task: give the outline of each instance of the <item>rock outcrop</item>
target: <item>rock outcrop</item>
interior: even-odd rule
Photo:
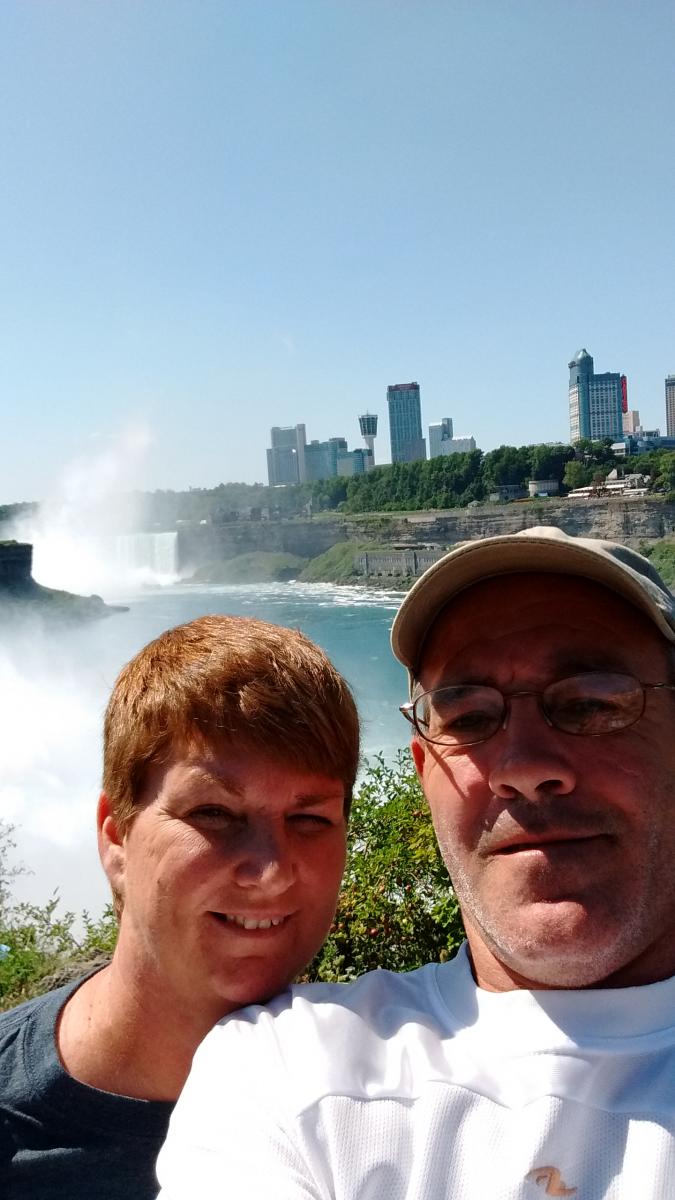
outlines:
[[[100,596],[94,595],[86,597],[39,585],[32,577],[32,544],[4,540],[0,545],[0,626],[31,620],[50,625],[77,623],[101,618],[120,611],[127,611],[125,607],[106,605]]]

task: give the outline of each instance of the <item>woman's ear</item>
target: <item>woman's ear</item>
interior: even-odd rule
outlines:
[[[112,889],[115,894],[123,896],[124,892],[124,877],[126,853],[124,839],[106,793],[101,792],[97,807],[97,834],[99,855],[102,865]]]

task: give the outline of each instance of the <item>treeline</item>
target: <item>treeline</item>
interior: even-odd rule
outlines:
[[[351,513],[464,507],[472,501],[484,501],[502,485],[526,485],[530,479],[555,479],[563,490],[601,481],[619,462],[609,448],[610,442],[586,442],[576,445],[546,444],[517,447],[503,446],[486,453],[479,450],[412,463],[381,466],[362,476],[329,478],[308,483],[273,488],[263,484],[222,483],[212,489],[191,488],[187,491],[159,490],[151,493],[139,491],[117,498],[113,512],[89,513],[99,526],[114,522],[115,530],[172,530],[184,523],[225,523],[237,520],[283,519],[333,511]],[[653,487],[666,491],[675,491],[675,453],[656,451],[625,460],[625,469],[654,475]]]
[[[617,466],[621,472],[650,474],[652,489],[670,493],[675,491],[675,452],[655,451],[625,460],[615,458],[608,442],[582,442],[575,446],[563,445],[503,446],[484,454],[480,451],[441,457],[430,460],[377,468],[366,475],[347,480],[343,508],[350,513],[363,512],[454,508],[486,500],[503,486],[516,485],[525,488],[530,480],[556,480],[562,492],[582,486],[593,485],[600,490],[608,474]]]
[[[204,520],[217,523],[245,517],[277,519],[329,511],[357,513],[466,507],[471,501],[483,502],[505,484],[526,487],[529,480],[555,480],[563,491],[589,485],[600,487],[612,469],[651,476],[651,490],[675,493],[675,452],[658,450],[625,459],[616,459],[607,442],[584,441],[574,445],[502,446],[486,453],[479,450],[410,463],[380,466],[361,476],[331,478],[283,488],[270,488],[263,485],[223,484],[214,489],[192,489],[188,492],[159,492],[136,495],[134,501],[141,528],[175,528],[175,522]]]
[[[379,466],[362,476],[336,477],[303,484],[272,488],[263,484],[221,483],[216,488],[127,493],[107,502],[98,513],[91,505],[87,513],[88,523],[112,532],[174,530],[182,523],[224,523],[236,520],[282,519],[333,511],[350,513],[385,512],[465,507],[473,501],[483,502],[505,484],[526,487],[529,480],[556,480],[562,491],[590,485],[600,488],[611,470],[650,475],[650,490],[675,496],[675,451],[656,450],[626,459],[614,457],[609,439],[600,442],[582,441],[573,446],[562,444],[542,444],[517,447],[502,446],[485,454],[480,450],[410,463]],[[0,537],[3,522],[36,505],[0,506]]]

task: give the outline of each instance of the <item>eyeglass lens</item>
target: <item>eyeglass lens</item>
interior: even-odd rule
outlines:
[[[536,695],[549,722],[559,730],[577,735],[595,735],[625,728],[639,719],[644,709],[644,693],[641,682],[625,674],[592,672],[577,675],[551,683],[542,693],[524,691],[513,695]],[[493,687],[480,685],[458,685],[435,689],[418,698],[414,706],[416,719],[421,735],[429,740],[448,745],[465,745],[480,742],[492,736],[503,725],[510,697]]]

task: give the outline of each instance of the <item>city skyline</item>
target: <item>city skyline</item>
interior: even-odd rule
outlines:
[[[377,411],[384,426],[383,392],[389,381],[418,379],[423,391],[424,432],[447,415],[482,448],[569,438],[560,364],[585,343],[600,365],[622,370],[645,429],[664,428],[664,378],[675,371],[672,300],[675,93],[671,86],[675,9],[663,0],[648,5],[499,3],[383,5],[372,0],[264,0],[249,6],[230,0],[156,0],[32,5],[6,0],[0,13],[3,108],[0,124],[3,163],[0,417],[4,434],[0,503],[46,499],[95,460],[122,462],[115,480],[128,489],[211,487],[224,480],[264,481],[266,433],[302,418],[320,443],[337,434],[358,445],[358,414]],[[380,430],[377,463],[388,461],[387,430]]]
[[[629,408],[627,377],[619,372],[595,372],[593,356],[583,347],[568,364],[569,444],[585,439],[598,440],[609,437],[618,442],[657,442],[666,438],[675,438],[675,375],[665,377],[665,421],[649,430],[641,422],[639,410]],[[378,414],[368,414],[358,416],[359,428],[367,447],[348,450],[347,441],[343,436],[333,436],[323,442],[317,439],[306,443],[306,424],[270,429],[271,447],[267,449],[268,483],[273,486],[362,473],[375,465],[374,443],[378,428]],[[453,418],[448,416],[427,425],[428,441],[421,435],[423,423],[420,384],[416,382],[387,385],[387,400],[391,461],[402,463],[479,449],[472,434],[455,435]],[[541,444],[541,440],[534,436],[523,445]]]

